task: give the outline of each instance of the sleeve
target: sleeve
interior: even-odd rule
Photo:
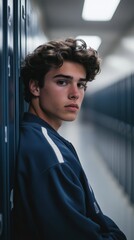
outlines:
[[[86,209],[85,198],[83,189],[79,180],[72,170],[68,165],[64,163],[58,164],[39,174],[38,175],[35,168],[28,178],[28,183],[24,182],[27,191],[29,202],[28,211],[31,211],[33,220],[35,223],[40,240],[44,240],[45,239],[50,240],[54,239],[75,240],[75,239],[80,240],[124,240],[126,239],[124,235],[112,221],[108,218],[109,230],[110,231],[104,232],[100,226],[88,217],[86,215]]]

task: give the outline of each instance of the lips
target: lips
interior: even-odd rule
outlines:
[[[79,109],[79,106],[76,104],[70,104],[65,106],[66,108]]]

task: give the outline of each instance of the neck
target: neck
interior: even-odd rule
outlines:
[[[28,112],[33,114],[37,116],[46,122],[53,128],[57,131],[58,131],[58,130],[61,126],[62,125],[62,121],[59,121],[54,119],[50,116],[49,116],[43,111],[39,111],[41,110],[37,108],[34,104],[30,103],[29,107]]]

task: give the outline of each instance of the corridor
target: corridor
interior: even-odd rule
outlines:
[[[100,154],[96,148],[94,129],[93,125],[82,122],[78,120],[72,123],[65,123],[61,129],[60,134],[65,138],[72,142],[79,156],[80,161],[85,171],[88,178],[89,182],[93,189],[97,200],[104,214],[108,216],[114,220],[127,237],[128,240],[134,240],[134,206],[131,205],[126,194],[123,191],[123,190],[114,177],[103,160]]]

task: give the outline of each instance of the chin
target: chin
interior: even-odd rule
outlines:
[[[77,116],[77,114],[69,114],[65,116],[64,116],[61,118],[63,122],[64,121],[70,122],[76,120]]]
[[[64,119],[64,121],[70,122],[76,120],[76,117],[72,117]]]

